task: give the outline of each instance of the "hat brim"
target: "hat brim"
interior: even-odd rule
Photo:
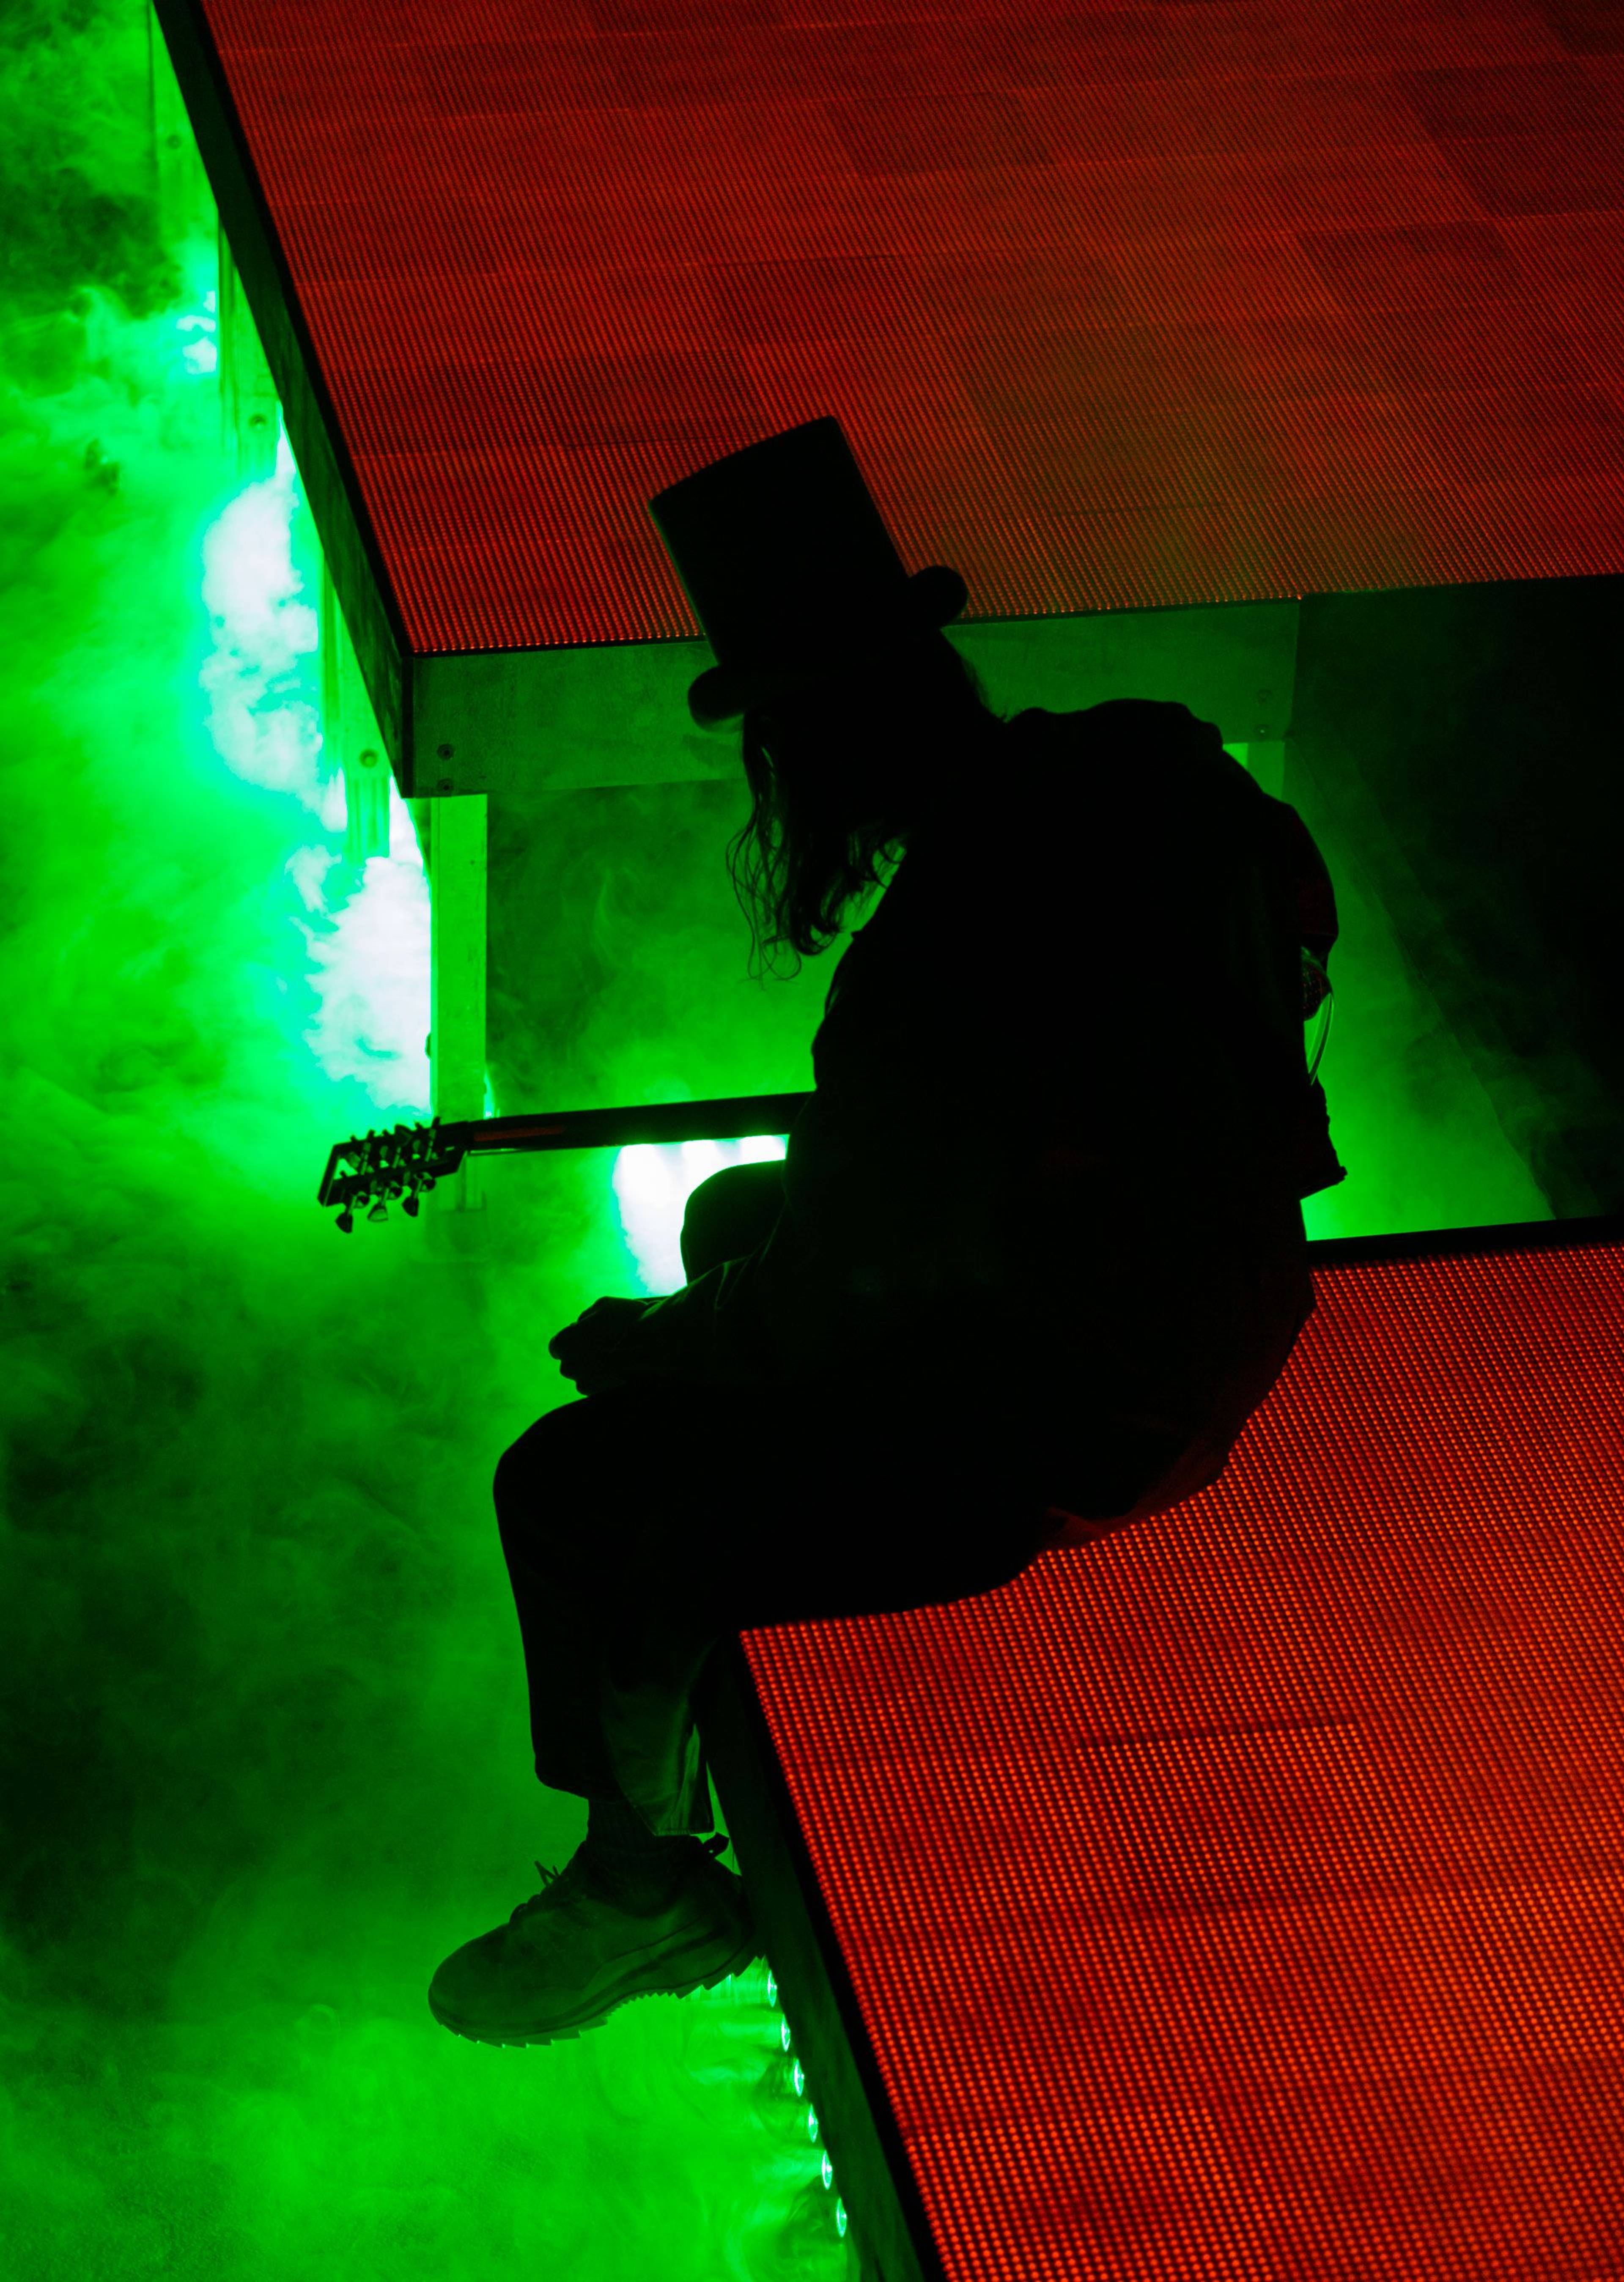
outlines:
[[[699,727],[715,727],[735,721],[748,708],[814,685],[829,672],[828,662],[795,670],[778,666],[742,673],[718,665],[697,676],[688,689],[689,714]],[[960,616],[968,601],[967,586],[959,572],[946,566],[932,564],[912,574],[899,594],[899,615],[887,628],[855,633],[843,658],[866,652],[880,656],[912,633],[938,629]]]

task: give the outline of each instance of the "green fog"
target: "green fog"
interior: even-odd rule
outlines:
[[[335,1139],[428,1112],[429,912],[412,818],[394,800],[388,856],[349,858],[342,780],[322,758],[318,548],[285,444],[274,476],[244,484],[223,438],[215,360],[216,238],[206,197],[181,229],[160,227],[153,188],[145,12],[132,0],[26,0],[0,20],[0,582],[4,696],[0,1028],[10,1141],[0,1185],[4,1533],[0,1612],[6,1843],[0,1859],[0,2206],[17,2282],[143,2277],[470,2282],[524,2271],[594,2282],[835,2282],[846,2259],[814,2107],[765,1967],[709,1995],[637,2004],[578,2041],[527,2052],[473,2046],[433,2024],[423,1991],[441,1956],[504,1916],[583,1835],[585,1805],[539,1791],[530,1768],[522,1660],[489,1494],[501,1448],[570,1392],[545,1341],[598,1294],[670,1289],[683,1196],[737,1149],[578,1153],[504,1163],[489,1177],[526,1241],[475,1264],[437,1256],[420,1227],[335,1232],[314,1191]],[[1324,1072],[1348,1183],[1308,1206],[1310,1235],[1548,1216],[1546,1204],[1344,851],[1327,846],[1342,897],[1336,1023]],[[635,958],[635,912],[689,885],[712,907],[733,803],[695,792],[700,831],[627,837],[613,896],[591,905],[592,940],[616,972],[615,1023],[581,1015],[594,1099],[808,1085],[807,1046],[835,951],[799,980],[796,1053],[759,1054],[750,1023],[721,1025]]]

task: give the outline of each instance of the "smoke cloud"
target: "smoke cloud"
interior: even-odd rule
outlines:
[[[421,1225],[335,1233],[314,1191],[334,1139],[428,1110],[428,902],[411,820],[396,801],[389,856],[346,865],[342,780],[322,757],[316,648],[320,555],[285,446],[274,477],[243,485],[223,446],[214,348],[214,219],[205,197],[176,237],[155,206],[145,12],[128,0],[12,7],[0,28],[0,581],[4,627],[0,1028],[11,1139],[0,1180],[4,1849],[0,1853],[0,2169],[8,2272],[18,2278],[486,2276],[524,2269],[602,2281],[840,2273],[832,2192],[785,2061],[764,1968],[708,1996],[633,2006],[579,2042],[525,2053],[467,2045],[432,2022],[423,1992],[440,1958],[506,1914],[580,1838],[586,1809],[534,1783],[517,1633],[490,1500],[500,1451],[570,1390],[545,1353],[547,1336],[601,1292],[637,1291],[670,1255],[672,1196],[640,1236],[603,1152],[527,1167],[553,1237],[535,1264],[506,1275],[431,1258]]]
[[[0,1853],[0,2206],[17,2282],[83,2276],[470,2282],[524,2270],[600,2282],[837,2276],[833,2203],[762,1972],[711,1997],[634,2006],[580,2041],[534,2053],[477,2048],[436,2028],[423,1999],[435,1964],[532,1890],[531,1859],[566,1859],[586,1811],[533,1782],[518,1639],[490,1501],[497,1456],[541,1412],[569,1397],[545,1341],[598,1294],[669,1288],[683,1194],[722,1157],[588,1153],[502,1167],[540,1234],[523,1264],[437,1259],[420,1224],[337,1235],[314,1190],[336,1138],[428,1111],[429,906],[414,830],[396,799],[388,855],[346,862],[343,787],[321,743],[317,548],[291,460],[244,485],[223,446],[214,345],[215,221],[205,195],[179,229],[159,224],[145,16],[136,0],[14,0],[0,26],[0,1024],[9,1141],[0,1170],[4,1534],[0,1630],[6,1843]],[[1343,905],[1336,1031],[1323,1071],[1348,1182],[1309,1204],[1310,1234],[1546,1216],[1548,1208],[1343,849],[1325,838]],[[598,1098],[632,1100],[688,1064],[655,961],[641,1012],[594,1031]],[[671,836],[649,829],[643,881],[619,880],[619,913],[672,893]],[[695,830],[680,851],[732,914],[721,840]],[[1031,698],[990,685],[1000,711]]]

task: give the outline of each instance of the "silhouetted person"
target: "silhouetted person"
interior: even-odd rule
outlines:
[[[905,572],[836,422],[825,418],[731,455],[658,495],[651,510],[719,660],[689,690],[697,723],[740,723],[753,813],[740,846],[765,944],[810,956],[833,941],[853,899],[895,875],[835,969],[813,1047],[815,1089],[779,1162],[730,1168],[693,1191],[681,1231],[686,1287],[661,1301],[602,1300],[550,1344],[583,1397],[542,1417],[501,1457],[494,1495],[525,1651],[538,1779],[589,1801],[587,1842],[509,1921],[447,1960],[430,1992],[445,2025],[489,2042],[536,2042],[599,2022],[627,1997],[711,1984],[758,1953],[742,1883],[721,1867],[691,1695],[712,1645],[738,1628],[944,1603],[1009,1583],[1045,1546],[1080,1542],[1167,1507],[1215,1480],[1314,1307],[1300,1199],[1341,1178],[1302,1038],[1337,926],[1329,874],[1294,811],[1265,795],[1184,706],[1135,700],[1002,720],[940,628],[967,599],[955,571]]]

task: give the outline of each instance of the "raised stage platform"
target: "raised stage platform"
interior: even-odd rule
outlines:
[[[1624,9],[1613,0],[1177,0],[1112,7],[917,0],[153,0],[222,221],[221,374],[247,467],[283,414],[326,555],[341,757],[363,855],[380,743],[429,848],[435,924],[434,1107],[454,1116],[548,1106],[567,1021],[537,890],[628,847],[721,846],[738,781],[737,740],[694,731],[684,692],[709,658],[645,503],[705,461],[814,415],[837,414],[908,565],[954,564],[972,597],[952,635],[1004,711],[1137,694],[1188,702],[1358,880],[1558,1218],[1531,1226],[1317,1246],[1320,1310],[1221,1484],[1183,1507],[955,1611],[753,1632],[714,1665],[703,1730],[847,2202],[862,2282],[1403,2282],[1624,2277],[1619,2076],[1620,1451],[1624,1050],[1614,983],[1620,782],[1615,679],[1624,563]],[[826,974],[816,972],[684,1068],[694,1098],[799,1087]],[[683,962],[696,1002],[742,964],[737,911],[719,874],[715,910],[650,912],[641,955]]]
[[[1008,1588],[944,1609],[751,1631],[716,1666],[701,1730],[857,2236],[864,2282],[1180,2282],[1255,2276],[1332,2282],[1448,2275],[1453,2282],[1609,2282],[1624,2273],[1624,1221],[1317,1246],[1317,1312],[1219,1484],[1174,1510],[1087,1548],[1048,1552]]]
[[[408,795],[703,774],[736,765],[729,741],[692,736],[681,694],[709,653],[646,510],[653,493],[709,459],[816,415],[838,415],[906,563],[958,566],[971,594],[962,626],[1055,620],[1098,696],[1149,670],[1187,687],[1191,660],[1140,654],[1124,615],[1368,590],[1616,572],[1624,524],[1624,410],[1618,395],[1624,251],[1624,30],[1609,0],[1216,0],[1058,7],[1036,0],[155,0],[389,753]],[[1290,640],[1263,673],[1200,671],[1190,701],[1235,738],[1278,742],[1289,718]],[[1254,637],[1247,619],[1192,633],[1216,660]],[[600,703],[611,665],[635,718]],[[1103,648],[1081,618],[1113,613]],[[1028,629],[1022,661],[1054,649]]]
[[[1298,805],[1341,880],[1358,879],[1558,1216],[1624,1209],[1624,1031],[1610,979],[1623,792],[1612,660],[1624,639],[1624,12],[1616,0],[1146,1],[1126,8],[938,0],[156,0],[155,94],[167,100],[166,42],[222,219],[221,381],[245,468],[269,467],[278,398],[326,555],[324,736],[345,768],[352,855],[388,850],[378,752],[411,800],[434,887],[434,1107],[448,1118],[513,1111],[618,1099],[548,1044],[579,1019],[534,911],[566,857],[654,873],[661,850],[724,844],[741,820],[737,736],[695,730],[685,689],[711,657],[646,510],[655,492],[711,457],[814,415],[838,415],[909,567],[942,560],[963,570],[971,603],[951,633],[1003,712],[1139,695],[1188,702],[1268,789]],[[740,915],[719,860],[708,898],[644,909],[640,950],[731,1010],[681,1077],[695,1099],[802,1087],[824,981],[815,969],[747,1004],[737,982]],[[635,1021],[603,977],[604,1021]]]

